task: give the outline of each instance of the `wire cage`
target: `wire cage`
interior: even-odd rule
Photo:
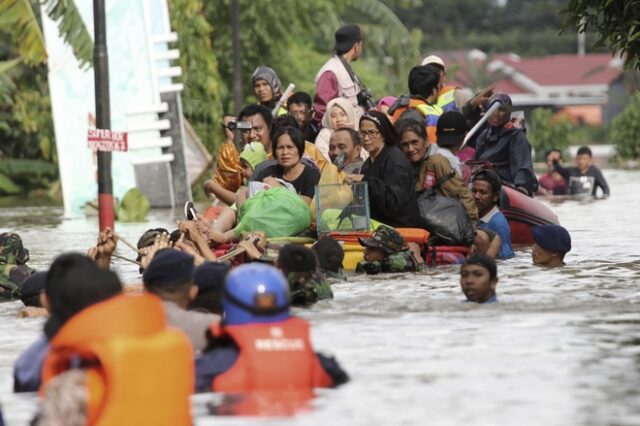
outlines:
[[[352,184],[338,184],[316,185],[315,190],[317,231],[319,235],[325,235],[332,232],[340,231],[344,232],[363,231],[368,231],[370,228],[370,212],[367,182],[357,182]]]

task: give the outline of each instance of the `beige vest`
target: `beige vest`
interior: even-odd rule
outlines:
[[[356,121],[357,123],[364,112],[362,107],[358,105],[357,95],[362,89],[351,78],[338,56],[333,55],[323,66],[318,72],[314,81],[316,85],[321,75],[327,71],[331,71],[336,77],[338,81],[339,96],[349,101],[353,106],[354,110],[356,113]]]

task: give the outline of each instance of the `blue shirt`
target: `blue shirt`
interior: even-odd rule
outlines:
[[[498,256],[499,259],[507,259],[515,256],[511,243],[510,228],[508,222],[503,214],[498,209],[496,205],[488,213],[479,219],[478,226],[481,229],[488,229],[496,233],[500,236],[502,243]]]
[[[14,392],[35,392],[39,390],[41,382],[42,370],[45,359],[49,351],[50,344],[44,333],[22,353],[15,362],[14,369]]]

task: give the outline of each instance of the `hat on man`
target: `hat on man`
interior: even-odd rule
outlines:
[[[370,238],[367,239],[359,238],[359,243],[363,246],[382,249],[388,254],[392,254],[400,251],[404,248],[405,242],[401,234],[393,228],[387,226],[381,225],[373,233]]]
[[[192,281],[194,276],[194,257],[181,251],[169,248],[158,251],[143,274],[143,281],[146,288],[155,288],[168,287],[185,283]]]
[[[535,242],[544,249],[550,251],[565,254],[571,250],[571,239],[570,235],[566,229],[559,225],[541,225],[532,228],[532,235]]]
[[[444,72],[446,69],[444,62],[442,58],[436,55],[429,55],[422,60],[421,65],[432,65],[442,69]]]
[[[438,146],[448,148],[452,147],[456,148],[460,146],[467,131],[467,123],[465,118],[459,111],[447,111],[439,117],[436,128],[437,142]]]
[[[354,24],[344,26],[338,29],[335,34],[335,38],[336,42],[335,49],[339,54],[345,53],[351,49],[354,44],[362,40],[361,32],[359,26]]]
[[[496,102],[500,103],[500,109],[506,112],[510,117],[512,110],[512,101],[509,95],[505,93],[494,93],[490,98],[483,106],[484,110],[486,111]]]

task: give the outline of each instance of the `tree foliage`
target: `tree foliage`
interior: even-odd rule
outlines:
[[[537,108],[532,111],[532,121],[531,130],[528,134],[528,139],[534,149],[536,161],[544,161],[544,154],[548,149],[554,148],[566,152],[570,143],[570,136],[573,130],[573,125],[568,119],[561,117],[554,117],[552,110],[545,108]]]
[[[615,145],[617,154],[620,158],[634,160],[640,159],[640,92],[637,93],[631,97],[623,112],[613,119],[611,126],[611,131],[610,136],[611,142]]]
[[[568,27],[576,27],[581,31],[595,30],[598,36],[596,44],[600,46],[605,46],[624,55],[626,67],[640,69],[640,0],[570,0],[567,6],[562,12],[568,16],[566,23]]]

